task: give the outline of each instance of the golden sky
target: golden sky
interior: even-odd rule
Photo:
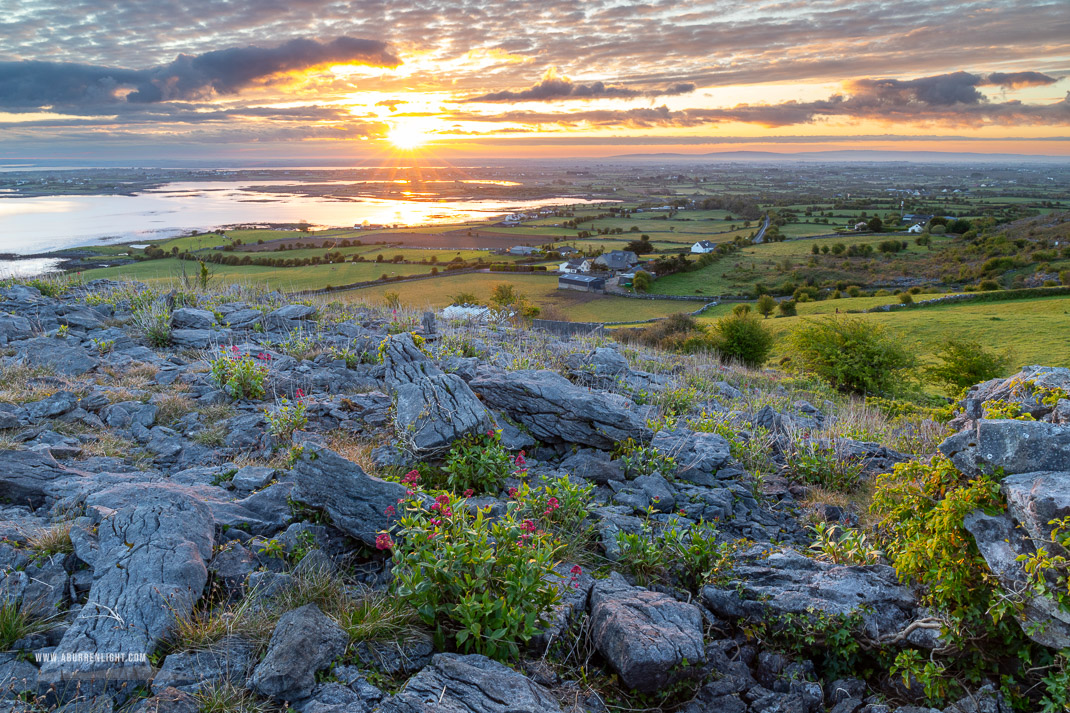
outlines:
[[[572,157],[664,152],[700,153],[729,150],[798,151],[852,149],[961,151],[1069,155],[1070,17],[1065,1],[971,2],[813,0],[809,2],[763,0],[622,2],[618,0],[455,2],[436,0],[409,3],[318,0],[234,3],[217,0],[189,0],[180,8],[154,0],[116,4],[105,0],[27,0],[5,18],[0,57],[0,156],[246,156],[366,158],[409,152],[448,157]]]

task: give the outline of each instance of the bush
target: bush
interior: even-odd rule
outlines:
[[[781,301],[778,305],[778,311],[780,312],[780,316],[784,317],[797,316],[797,304],[794,299]]]
[[[269,432],[279,441],[291,441],[294,431],[302,429],[308,424],[306,403],[300,399],[302,392],[298,391],[298,400],[292,404],[285,398],[280,399],[275,410],[265,409],[264,413],[269,425]]]
[[[847,457],[838,451],[834,445],[824,445],[811,439],[795,439],[786,458],[786,464],[790,472],[789,477],[801,483],[821,486],[828,489],[843,491],[852,490],[858,483],[865,464],[858,459]]]
[[[648,272],[640,270],[634,276],[632,285],[634,290],[639,293],[644,293],[648,292],[653,280],[652,275]]]
[[[491,431],[479,436],[469,436],[455,443],[447,456],[445,466],[447,487],[459,493],[470,489],[482,493],[495,494],[499,491],[504,480],[524,465],[523,454],[519,455],[514,459],[501,444],[499,431]]]
[[[925,373],[930,382],[944,386],[947,393],[952,396],[973,385],[985,381],[1007,375],[1011,367],[1013,358],[1009,351],[995,352],[987,349],[977,341],[962,339],[948,339],[942,345],[937,354],[942,363],[926,368]]]
[[[1001,289],[1001,286],[996,280],[989,279],[981,281],[978,285],[978,289],[981,291],[996,291]]]
[[[946,699],[960,694],[956,680],[975,680],[992,675],[997,681],[1007,670],[1001,655],[1011,655],[1014,666],[1021,666],[1036,649],[1026,639],[1014,617],[1015,602],[999,589],[964,522],[965,516],[979,509],[993,516],[1005,508],[999,492],[1001,475],[980,475],[974,478],[961,474],[949,460],[939,455],[929,463],[909,462],[896,465],[892,473],[878,476],[871,511],[880,518],[877,530],[884,550],[902,580],[920,586],[920,602],[933,609],[943,622],[942,634],[947,643],[942,650],[951,657],[936,664],[940,673],[949,668],[948,674],[935,676],[935,671],[925,671],[909,650],[898,655],[895,666],[907,676],[914,674],[925,683],[930,700],[939,705]]]
[[[903,343],[901,338],[878,324],[863,319],[841,317],[809,322],[795,330],[789,338],[799,364],[805,369],[814,373],[840,390],[862,394],[894,393],[907,379],[907,371],[916,365],[916,359],[911,349]]]
[[[721,318],[714,327],[711,337],[711,344],[723,357],[737,360],[748,366],[757,367],[765,363],[774,346],[774,337],[765,329],[760,320],[748,311],[743,311]]]
[[[777,307],[777,300],[770,295],[764,294],[758,298],[756,305],[756,309],[763,317],[768,318]]]
[[[237,345],[229,353],[224,351],[210,363],[210,378],[218,386],[226,391],[234,399],[250,398],[261,398],[265,395],[264,381],[268,373],[268,366],[256,362],[250,355],[240,355]]]
[[[912,295],[908,292],[902,293],[899,296],[900,303],[906,305],[913,304],[914,302]]]
[[[515,659],[528,641],[546,624],[545,617],[558,598],[554,566],[559,544],[532,519],[517,519],[515,503],[511,503],[507,513],[491,522],[486,508],[471,508],[465,499],[443,492],[428,506],[411,473],[407,480],[413,493],[404,504],[396,544],[387,532],[379,534],[378,547],[393,550],[393,591],[410,602],[426,624],[434,627],[436,643],[441,650],[449,639],[459,651],[480,653],[497,659]]]

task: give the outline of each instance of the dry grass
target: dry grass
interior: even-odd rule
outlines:
[[[205,686],[193,695],[200,713],[268,713],[279,709],[271,703],[257,699],[255,695],[241,685],[225,680],[210,686]]]
[[[326,442],[329,449],[334,451],[343,457],[358,465],[367,474],[378,477],[377,468],[371,456],[371,452],[375,445],[343,431],[335,430],[328,433]]]
[[[0,366],[0,402],[16,404],[28,403],[46,398],[61,390],[67,390],[81,393],[85,391],[83,387],[55,374],[54,370],[46,366],[32,366],[16,363]]]
[[[41,528],[27,535],[27,547],[43,555],[48,555],[60,553],[72,553],[74,549],[70,536],[71,528],[71,522],[59,522],[47,528]]]
[[[195,406],[193,400],[186,394],[175,391],[168,391],[160,394],[153,401],[157,408],[156,422],[164,426],[169,426],[175,423],[187,414],[193,411]]]
[[[418,624],[417,613],[403,599],[385,591],[369,589],[365,591],[355,603],[336,615],[340,624],[352,641],[386,641],[395,642],[407,640],[416,632]]]
[[[98,384],[102,381],[106,385],[128,389],[145,390],[155,386],[155,377],[158,371],[156,366],[145,363],[136,363],[120,370],[112,367],[104,366],[100,367],[101,376],[106,378],[98,378]]]

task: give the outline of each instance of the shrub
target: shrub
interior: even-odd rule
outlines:
[[[636,292],[643,293],[648,292],[653,280],[652,275],[648,272],[640,270],[635,273],[632,284],[633,288]]]
[[[891,393],[901,387],[907,376],[906,372],[916,364],[916,358],[899,337],[878,324],[858,318],[841,317],[808,322],[794,331],[789,338],[797,359],[804,369],[811,371],[838,389],[862,394],[871,393]]]
[[[920,601],[941,619],[947,660],[933,663],[936,669],[927,671],[921,661],[907,650],[896,657],[896,670],[929,682],[925,691],[935,704],[959,693],[957,680],[978,680],[989,675],[996,679],[1017,667],[1024,676],[1023,663],[1040,652],[1025,637],[1014,617],[1015,601],[1000,589],[964,524],[965,516],[979,509],[990,515],[1001,513],[1005,506],[1000,495],[1001,474],[969,476],[960,473],[949,460],[939,455],[928,462],[909,462],[896,465],[892,473],[878,476],[871,511],[880,518],[877,529],[884,550],[902,580],[920,585]],[[1014,659],[1009,662],[1000,658],[1009,654]]]
[[[458,305],[462,306],[467,305],[477,305],[481,304],[480,299],[473,293],[463,291],[449,298],[451,299],[450,305]]]
[[[397,543],[386,532],[379,535],[379,548],[392,550],[395,594],[408,600],[426,624],[434,627],[439,648],[449,639],[462,652],[476,652],[498,659],[517,658],[522,644],[526,644],[545,624],[545,615],[559,598],[554,575],[555,557],[559,545],[531,519],[517,520],[512,509],[491,523],[486,508],[472,509],[464,499],[444,492],[426,506],[415,480],[409,478],[412,494],[403,505],[404,513],[400,519]]]
[[[501,444],[500,432],[489,430],[486,434],[475,436],[468,436],[454,443],[446,459],[445,466],[447,487],[459,493],[472,488],[475,492],[495,494],[499,491],[504,480],[518,470],[523,468],[524,463],[523,452],[514,458],[509,453]]]
[[[1001,289],[1001,285],[996,280],[990,279],[986,279],[978,283],[978,289],[981,291],[995,291]]]
[[[724,358],[735,359],[748,366],[755,367],[761,366],[768,358],[774,344],[774,337],[770,334],[756,317],[748,312],[740,312],[722,318],[715,324],[711,338],[712,345]]]
[[[997,352],[985,348],[980,342],[964,339],[948,339],[942,345],[937,355],[941,363],[927,368],[924,373],[930,382],[944,386],[947,394],[954,397],[964,389],[978,383],[1006,375],[1011,367],[1013,357],[1009,351]]]
[[[268,366],[260,363],[247,354],[241,354],[235,345],[230,352],[224,351],[210,363],[210,378],[218,386],[226,391],[234,399],[250,398],[261,398],[265,395],[264,382],[268,372]]]
[[[701,522],[686,529],[674,518],[657,531],[649,520],[644,522],[639,533],[630,533],[618,529],[616,540],[619,552],[619,562],[643,587],[653,583],[671,584],[678,583],[695,592],[700,591],[702,587],[726,575],[730,569],[732,557],[739,543],[718,542],[718,532],[713,525]]]
[[[820,486],[834,490],[849,490],[855,487],[864,468],[864,464],[857,459],[846,457],[833,445],[826,445],[811,439],[795,439],[786,458],[786,464],[790,472],[790,477],[800,482]]]
[[[304,394],[298,389],[298,398],[292,405],[286,397],[281,398],[274,410],[265,409],[264,413],[269,425],[269,432],[279,441],[291,441],[294,431],[302,429],[308,424],[307,407],[304,401],[300,397]]]
[[[796,316],[797,312],[796,301],[793,299],[781,301],[777,306],[781,316],[784,317]]]
[[[777,307],[777,301],[771,295],[763,294],[758,299],[756,303],[756,309],[763,317],[768,318]]]
[[[163,299],[156,299],[146,301],[135,308],[132,315],[134,325],[142,334],[152,347],[163,348],[171,343],[171,313]]]
[[[401,300],[399,292],[389,291],[384,293],[382,297],[385,306],[391,309],[396,310],[401,307]]]
[[[900,303],[906,305],[913,304],[914,302],[912,295],[908,292],[900,293],[899,297]]]
[[[869,543],[864,532],[851,528],[819,521],[814,526],[815,541],[809,547],[817,554],[817,558],[837,564],[860,565],[880,564],[882,554],[880,550]]]

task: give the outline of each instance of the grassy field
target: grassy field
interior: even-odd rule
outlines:
[[[340,285],[378,279],[383,273],[392,276],[426,274],[433,268],[428,265],[401,265],[351,262],[342,264],[318,265],[289,268],[275,268],[252,265],[244,266],[211,265],[215,280],[227,283],[236,283],[263,286],[284,291],[316,289],[329,285]],[[197,275],[199,268],[197,263],[168,258],[142,262],[124,266],[96,269],[85,275],[89,278],[127,279],[152,283],[177,281],[182,273],[183,265],[188,275]]]
[[[557,289],[557,277],[541,275],[508,275],[475,273],[390,285],[378,286],[337,293],[334,298],[350,302],[382,303],[385,292],[397,292],[403,305],[416,309],[445,307],[452,302],[452,297],[462,292],[472,293],[484,303],[488,302],[496,284],[513,283],[518,291],[543,310],[542,317],[572,321],[617,321],[623,319],[643,320],[664,317],[681,311],[692,311],[701,307],[701,303],[642,300],[577,292]]]
[[[1070,335],[1070,296],[999,302],[950,304],[887,312],[855,314],[845,316],[861,318],[897,331],[908,344],[916,345],[917,353],[925,360],[930,359],[948,337],[972,339],[997,350],[1010,349],[1015,358],[1015,365],[1035,364],[1070,366],[1070,340],[1055,335]],[[841,311],[870,308],[882,304],[899,302],[896,297],[829,300],[798,304],[798,317],[770,318],[763,323],[779,338],[773,359],[791,355],[784,339],[790,331],[804,321],[833,313],[838,307]],[[724,304],[710,309],[697,319],[702,323],[711,324],[732,309],[733,305]],[[919,295],[916,299],[930,298],[938,295]]]
[[[881,262],[892,259],[876,252],[872,257],[848,259],[829,254],[818,256],[811,255],[813,247],[830,246],[840,242],[846,245],[876,245],[887,240],[902,240],[908,243],[908,248],[895,255],[894,260],[907,260],[929,254],[929,248],[915,245],[912,237],[883,234],[847,235],[831,238],[808,240],[790,240],[749,246],[724,258],[711,266],[692,272],[674,274],[656,280],[651,289],[651,293],[668,295],[721,294],[737,294],[753,287],[757,281],[769,284],[781,282],[791,276],[792,269],[809,264],[813,258],[816,267],[823,269],[829,279],[845,278],[850,284],[852,275],[862,281],[873,279],[880,270]],[[932,250],[938,250],[950,237],[932,236]]]

